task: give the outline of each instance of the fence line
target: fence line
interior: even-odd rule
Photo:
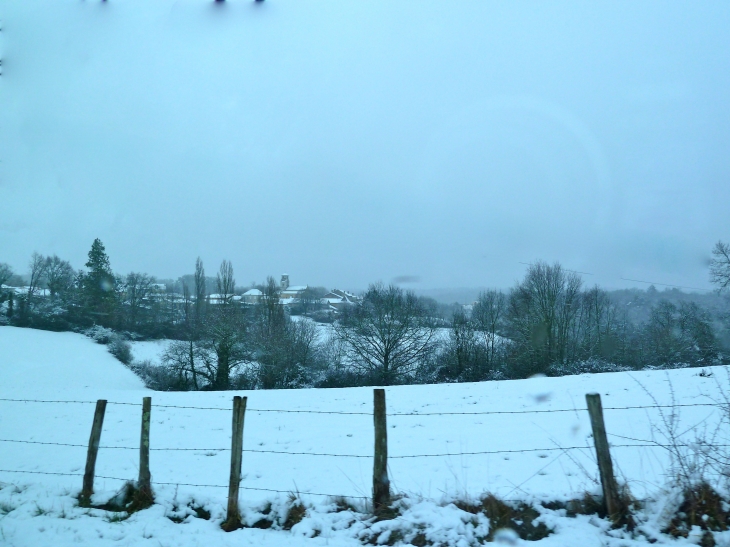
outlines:
[[[79,498],[80,503],[93,493],[94,466],[98,449],[140,450],[140,469],[145,469],[144,478],[141,470],[137,483],[148,489],[149,503],[153,501],[151,484],[160,485],[220,488],[228,488],[228,517],[222,528],[229,531],[241,526],[238,508],[238,489],[255,491],[291,494],[292,490],[281,490],[240,485],[242,452],[253,453],[346,458],[374,458],[370,455],[256,449],[243,449],[243,425],[246,408],[246,397],[234,396],[232,443],[231,448],[149,447],[149,419],[152,398],[145,396],[143,404],[122,402],[107,402],[111,404],[130,406],[143,406],[141,446],[103,446],[99,444],[106,400],[96,401],[97,409],[88,446],[86,473],[72,473],[0,469],[0,473],[8,473],[84,477],[84,488]],[[485,455],[559,452],[548,465],[569,451],[583,451],[595,448],[608,515],[618,515],[621,502],[619,498],[610,452],[610,448],[659,448],[670,451],[678,447],[698,447],[704,443],[669,443],[665,445],[654,440],[641,439],[608,433],[614,437],[632,442],[621,444],[608,444],[602,410],[640,410],[691,407],[725,407],[717,403],[692,403],[665,405],[637,405],[622,407],[601,407],[600,394],[586,394],[587,408],[483,411],[467,412],[398,412],[387,414],[385,404],[385,390],[374,389],[375,398],[374,413],[334,411],[279,409],[247,409],[254,412],[350,415],[373,416],[375,424],[375,447],[373,481],[373,507],[378,515],[378,508],[390,507],[390,486],[387,463],[388,454],[386,418],[402,416],[444,416],[524,414],[577,413],[587,410],[590,415],[595,446],[554,446],[550,447],[402,455],[391,455],[389,459],[443,458]],[[231,456],[231,470],[229,485],[217,485],[152,481],[147,467],[150,451],[229,452]],[[0,439],[0,443],[9,443],[87,448],[84,444],[12,439]],[[22,399],[1,398],[0,402],[12,402],[54,404],[93,404],[93,401]],[[175,405],[155,405],[161,409],[171,408],[178,409],[232,411],[228,408]],[[303,492],[301,494],[334,497],[339,495],[314,492]],[[132,482],[128,479],[99,475],[97,478]],[[370,499],[364,496],[345,496],[352,498]],[[729,447],[727,443],[712,447]]]
[[[389,459],[401,459],[482,455],[516,453],[526,453],[556,451],[589,450],[594,448],[589,446],[553,446],[553,447],[518,449],[440,453],[433,454],[389,455]],[[353,458],[372,458],[372,455],[345,454],[310,452],[300,452],[254,449],[244,449],[243,452],[272,454],[314,456]],[[669,446],[651,440],[637,439],[608,433],[613,436],[634,441],[642,444],[611,444],[611,448],[635,448],[639,447],[660,448],[668,448]],[[28,444],[61,446],[87,448],[87,445],[65,443],[4,439],[0,439],[0,442]],[[230,448],[180,448],[176,447],[158,448],[151,447],[150,451],[170,451],[219,452],[230,451]],[[139,450],[139,447],[123,446],[99,446],[99,449],[112,449]],[[685,443],[680,443],[671,446],[684,447],[691,447],[697,444]],[[725,447],[730,446],[726,444],[714,445],[712,446]]]
[[[467,415],[501,415],[524,414],[559,413],[569,412],[574,413],[586,412],[588,408],[571,408],[569,409],[552,409],[481,411],[439,412],[403,412],[387,413],[388,417],[409,416],[444,416]],[[293,413],[316,414],[351,415],[372,416],[371,412],[358,412],[286,409],[265,409],[247,408],[247,412]],[[603,407],[603,410],[625,410],[679,408],[690,407],[717,407],[723,405],[716,403],[684,403],[686,404],[650,405],[639,405],[620,407]],[[96,404],[96,401],[22,399],[0,398],[0,402],[21,402],[59,404]],[[200,410],[210,410],[230,412],[231,408],[175,405],[164,405],[156,404],[155,409],[166,408]],[[138,403],[107,401],[109,405],[142,406]]]
[[[639,439],[612,433],[608,433],[608,435],[626,440],[630,440],[646,444],[636,446],[660,447],[669,450],[675,448],[694,448],[700,446],[716,447],[721,448],[726,448],[730,447],[730,444],[721,443],[721,444],[714,443],[710,444],[701,442],[687,443],[681,443],[669,442],[664,444],[656,440]],[[610,445],[613,446],[621,446],[619,445]]]
[[[299,491],[295,489],[291,490],[285,490],[266,488],[239,486],[244,490],[268,492],[288,494],[309,495],[337,498],[356,499],[370,500],[370,497],[366,496],[334,494],[329,494],[314,492],[309,492]],[[2,473],[30,474],[56,476],[65,476],[82,477],[83,473],[72,473],[50,472],[0,469]],[[200,484],[177,482],[162,482],[153,480],[152,485],[177,486],[184,486],[204,488],[228,488],[228,485],[208,484]],[[130,482],[130,479],[109,476],[95,475],[96,478],[126,482]],[[524,499],[502,499],[506,502],[524,502]],[[641,498],[635,500],[642,502],[648,501],[651,498]]]
[[[0,472],[5,473],[28,474],[59,476],[64,476],[83,477],[83,473],[70,473],[54,472],[36,471],[14,470],[0,469]],[[162,482],[153,480],[152,484],[156,485],[175,486],[185,486],[207,488],[228,488],[228,485],[197,484],[177,482]],[[340,494],[330,494],[314,492],[296,492],[300,494],[322,496],[336,498],[341,497],[355,499],[368,499],[370,497],[350,495],[344,496]],[[273,492],[278,493],[290,494],[295,492],[295,490],[283,490],[267,488],[252,487],[240,486],[240,489],[255,491]],[[130,479],[99,475],[95,475],[96,478],[115,480],[126,482],[130,482]]]

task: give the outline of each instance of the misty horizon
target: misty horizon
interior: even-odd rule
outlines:
[[[443,3],[385,2],[320,4],[312,2],[214,3],[166,0],[154,3],[47,2],[7,4],[3,13],[0,130],[0,191],[6,204],[0,216],[0,260],[23,273],[32,252],[58,256],[81,268],[91,241],[98,236],[107,247],[115,272],[143,271],[164,279],[189,271],[198,255],[213,270],[224,258],[232,261],[242,284],[287,272],[304,283],[365,289],[372,282],[405,279],[404,286],[422,291],[443,287],[510,287],[525,274],[525,263],[540,260],[590,274],[583,281],[608,288],[646,285],[625,279],[710,290],[707,267],[713,245],[730,234],[726,205],[730,199],[730,102],[730,6],[722,3],[688,4],[600,2],[582,6],[567,2],[498,4],[470,1],[444,8]]]

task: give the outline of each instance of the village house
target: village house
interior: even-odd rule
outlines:
[[[302,294],[308,287],[307,285],[297,286],[291,286],[289,283],[289,278],[288,274],[282,274],[280,282],[280,302],[283,304],[290,304],[294,302],[302,296]],[[264,297],[264,293],[260,289],[252,288],[241,294],[241,299],[243,303],[252,305],[257,303]]]
[[[329,308],[338,311],[346,306],[353,305],[360,302],[361,298],[349,292],[338,289],[333,289],[322,298],[322,301],[327,304]]]
[[[242,294],[242,302],[245,304],[249,304],[253,305],[259,302],[263,296],[263,293],[260,289],[252,288]]]
[[[289,275],[284,273],[281,277],[280,286],[281,291],[280,296],[282,303],[290,303],[296,299],[300,298],[304,292],[308,287],[307,285],[297,286],[291,286],[289,283]]]
[[[236,295],[231,295],[215,294],[215,293],[208,296],[208,300],[210,304],[215,305],[234,302],[239,302],[242,300],[242,296]]]

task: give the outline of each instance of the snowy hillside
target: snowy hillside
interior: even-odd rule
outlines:
[[[244,518],[254,523],[265,500],[284,502],[289,492],[298,492],[310,509],[309,516],[291,531],[245,529],[227,535],[217,528],[224,517],[229,458],[232,392],[165,393],[149,392],[99,345],[82,336],[2,327],[0,331],[0,466],[0,538],[14,546],[50,544],[137,545],[147,537],[165,545],[246,544],[275,545],[358,545],[369,524],[349,512],[333,513],[327,494],[348,496],[361,505],[371,489],[373,432],[371,388],[246,392],[248,407],[245,420],[242,495]],[[708,378],[695,368],[668,372],[621,373],[486,383],[387,387],[389,463],[392,486],[414,505],[401,516],[408,522],[420,520],[447,545],[469,545],[479,528],[453,506],[437,507],[447,501],[492,492],[505,499],[568,499],[596,489],[596,471],[584,394],[594,391],[601,393],[616,466],[636,497],[664,497],[666,454],[655,446],[638,448],[619,436],[648,440],[656,436],[650,424],[659,422],[656,408],[608,410],[614,408],[654,405],[645,388],[661,403],[670,402],[672,385],[681,404],[707,404],[725,378],[721,369]],[[96,470],[98,499],[107,498],[137,473],[141,397],[152,395],[151,471],[158,504],[122,522],[107,522],[102,511],[85,512],[72,506],[81,484],[94,400],[103,396],[109,400]],[[539,545],[633,545],[641,542],[604,543],[607,522],[586,517],[569,519],[546,509],[543,519],[556,531]],[[166,518],[193,498],[213,514],[211,521],[189,518],[179,525]],[[681,407],[682,424],[690,425],[715,416],[710,406]],[[648,529],[656,531],[661,515],[661,505],[647,516]],[[6,399],[90,402],[56,403],[10,401]],[[452,539],[439,526],[461,530]]]
[[[57,333],[5,326],[0,329],[0,389],[5,393],[11,392],[24,393],[48,393],[61,396],[70,391],[81,392],[87,389],[97,398],[100,391],[111,390],[142,390],[144,386],[140,379],[120,364],[118,360],[108,353],[106,346],[94,343],[83,335],[69,332]]]

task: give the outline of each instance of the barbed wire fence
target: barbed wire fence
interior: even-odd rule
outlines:
[[[295,409],[245,408],[245,398],[236,397],[233,401],[244,399],[244,412],[292,414],[367,416],[383,420],[383,427],[377,428],[374,454],[351,454],[305,451],[270,450],[254,448],[241,448],[240,453],[278,454],[299,457],[320,457],[366,459],[377,461],[457,457],[487,455],[558,452],[557,457],[575,451],[595,451],[607,512],[613,514],[618,503],[617,483],[613,473],[610,448],[653,448],[671,450],[681,447],[692,448],[694,443],[674,443],[671,447],[654,439],[644,439],[606,432],[603,420],[603,411],[628,411],[658,409],[676,409],[686,407],[719,407],[719,403],[692,403],[665,405],[638,405],[601,407],[599,394],[588,394],[586,408],[433,412],[391,412],[378,418],[377,413],[366,412]],[[544,414],[577,413],[589,413],[594,445],[556,446],[533,448],[407,454],[391,455],[387,453],[387,431],[384,426],[386,417],[525,415]],[[105,405],[143,407],[142,403],[110,401],[96,401],[0,398],[0,402],[53,405],[77,404],[82,405],[97,405],[94,423],[98,430],[93,429],[89,444],[72,443],[5,438],[0,438],[0,444],[56,446],[88,449],[86,473],[71,473],[36,470],[6,469],[0,464],[0,473],[57,476],[84,477],[84,484],[93,484],[94,478],[131,482],[130,478],[94,474],[97,450],[140,450],[140,477],[150,469],[144,469],[143,451],[166,452],[231,452],[231,476],[228,485],[151,481],[154,485],[229,489],[229,502],[228,521],[240,526],[240,514],[238,510],[238,489],[281,494],[291,494],[291,490],[241,485],[240,454],[234,453],[238,434],[238,446],[242,447],[243,421],[241,413],[239,425],[233,415],[232,447],[158,447],[104,445],[100,443],[101,430]],[[230,412],[232,408],[159,404],[154,408]],[[370,500],[372,497],[307,491],[303,495]],[[373,492],[381,485],[389,494],[389,479],[386,472],[373,475]],[[608,443],[607,435],[625,442],[619,443]],[[382,506],[384,500],[373,500],[373,507]],[[730,444],[719,444],[715,447],[730,447]],[[384,439],[377,439],[377,434],[384,435]],[[239,468],[235,468],[237,456]],[[230,499],[234,492],[236,500]]]

